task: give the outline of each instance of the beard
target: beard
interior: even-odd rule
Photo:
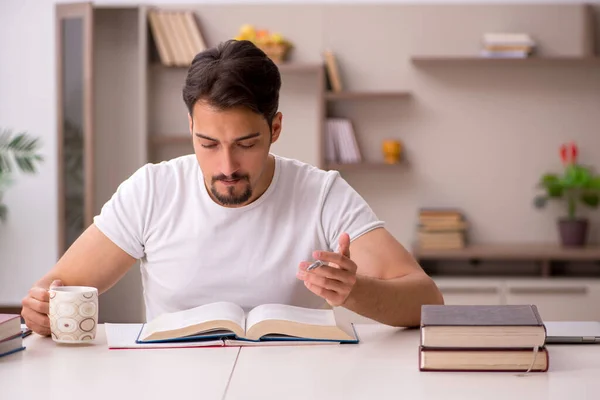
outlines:
[[[230,176],[221,175],[212,177],[210,190],[217,201],[223,205],[240,205],[248,201],[252,195],[252,190],[249,178],[247,175],[242,175],[235,173]],[[227,181],[229,180],[238,180],[243,183],[245,182],[245,187],[239,195],[235,193],[237,186],[226,186],[227,194],[220,193],[217,189],[215,183],[218,181]]]

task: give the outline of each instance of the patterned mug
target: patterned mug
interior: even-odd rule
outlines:
[[[60,286],[49,289],[49,315],[52,339],[56,342],[63,343],[84,343],[89,342],[95,339],[98,320],[98,291],[95,287],[75,286]]]

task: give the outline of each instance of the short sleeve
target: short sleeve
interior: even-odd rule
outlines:
[[[151,197],[151,189],[149,171],[149,165],[145,165],[132,174],[128,179],[121,183],[114,194],[103,206],[99,215],[94,217],[94,225],[118,246],[134,258],[139,259],[144,256],[144,234],[146,227],[146,218]]]
[[[321,217],[322,226],[329,247],[331,251],[337,251],[339,246],[339,238],[342,233],[348,233],[351,241],[374,229],[384,226],[384,222],[379,219],[368,204],[358,192],[353,188],[337,173],[333,177],[329,190],[325,193]]]

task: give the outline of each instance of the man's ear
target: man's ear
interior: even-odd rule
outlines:
[[[192,116],[188,113],[188,117],[189,129],[190,135],[194,136],[193,135],[193,120]]]
[[[282,128],[282,114],[281,112],[277,112],[272,121],[271,138],[271,143],[275,143],[278,139],[280,135]]]

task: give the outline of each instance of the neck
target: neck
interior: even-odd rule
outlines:
[[[272,181],[274,175],[275,169],[275,159],[273,155],[269,154],[266,167],[258,181],[256,186],[253,190],[252,196],[245,205],[249,204],[253,202],[263,195],[270,185]]]

